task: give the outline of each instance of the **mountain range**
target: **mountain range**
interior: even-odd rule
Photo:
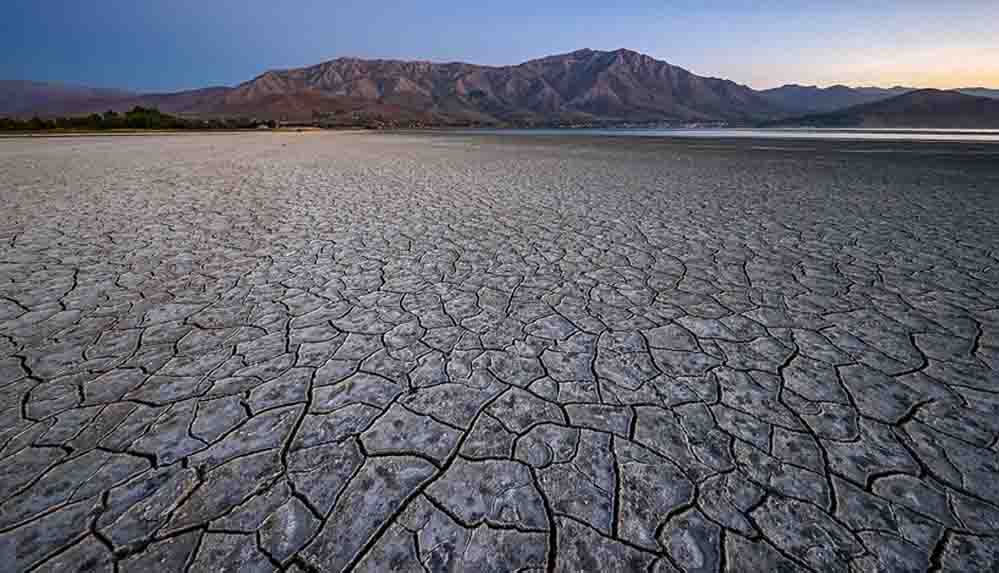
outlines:
[[[324,121],[347,124],[373,120],[394,124],[451,125],[503,125],[649,123],[722,123],[744,125],[830,112],[891,99],[912,92],[912,88],[864,88],[787,85],[762,91],[727,80],[696,75],[685,69],[630,50],[600,51],[585,49],[508,66],[486,66],[463,63],[340,58],[304,68],[269,71],[234,87],[212,87],[173,93],[147,94],[25,81],[0,81],[0,115],[21,117],[71,115],[126,110],[136,106],[155,107],[166,113],[203,117],[244,116],[292,121]],[[999,90],[968,88],[966,97],[980,100],[999,96]],[[932,99],[955,92],[935,92],[922,97]],[[992,114],[992,106],[982,105],[982,110]]]

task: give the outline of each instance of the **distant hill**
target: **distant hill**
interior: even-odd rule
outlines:
[[[35,114],[44,115],[78,114],[82,108],[97,107],[126,98],[135,97],[135,94],[122,90],[93,88],[53,83],[16,80],[0,80],[0,115],[18,116]]]
[[[847,127],[882,128],[902,127],[911,128],[941,128],[990,129],[999,128],[999,99],[979,97],[954,91],[925,89],[912,91],[884,100],[849,107],[845,109],[823,114],[814,114],[768,123],[769,126]]]
[[[898,86],[891,88],[865,87],[854,88],[842,85],[837,85],[825,88],[792,84],[788,84],[780,87],[761,91],[763,96],[789,113],[800,114],[822,113],[890,98],[916,89]]]
[[[235,87],[213,87],[172,93],[146,94],[36,82],[12,81],[0,82],[0,116],[22,117],[80,115],[111,110],[122,112],[136,107],[155,108],[170,114],[208,118],[237,116],[296,121],[320,120],[334,124],[377,123],[381,124],[496,125],[663,123],[721,123],[747,125],[784,118],[826,113],[854,106],[885,100],[912,91],[906,87],[883,88],[819,87],[794,85],[759,91],[728,80],[701,76],[669,63],[630,50],[600,51],[585,49],[508,66],[484,66],[465,63],[339,58],[309,67],[269,71]],[[968,88],[970,94],[999,96],[999,90]]]
[[[913,91],[918,91],[919,88],[899,86],[889,88],[871,87],[851,87],[843,85],[836,85],[824,88],[794,84],[789,84],[779,87],[760,91],[763,96],[787,112],[794,115],[815,114],[835,111],[858,105],[884,100]],[[972,87],[953,90],[967,95],[999,99],[999,89],[991,89],[980,87]]]
[[[999,89],[991,89],[980,87],[973,87],[971,88],[961,88],[955,91],[957,91],[964,94],[995,99],[999,99]]]

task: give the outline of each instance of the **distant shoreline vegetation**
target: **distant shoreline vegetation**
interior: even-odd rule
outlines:
[[[248,117],[181,117],[164,113],[153,107],[136,106],[132,110],[120,113],[110,110],[104,113],[55,117],[34,116],[30,119],[0,116],[0,132],[92,132],[97,131],[242,130],[285,127],[296,128],[308,127],[330,129],[432,129],[443,128],[472,129],[476,128],[567,129],[618,128],[732,127],[731,122],[705,122],[596,120],[571,122],[553,121],[513,121],[505,122],[447,121],[433,122],[397,120],[376,113],[326,114],[314,112],[311,121],[284,121],[266,120]]]
[[[158,109],[137,106],[123,114],[110,110],[102,114],[95,113],[85,116],[77,116],[48,118],[34,117],[30,119],[23,119],[0,117],[0,132],[80,131],[137,130],[215,130],[252,129],[260,127],[276,127],[276,121],[262,121],[250,118],[220,118],[216,119],[184,118],[162,113]]]

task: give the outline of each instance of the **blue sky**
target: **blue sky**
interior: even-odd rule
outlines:
[[[705,75],[724,77],[762,89],[787,83],[953,87],[980,85],[999,88],[999,0],[840,0],[816,1],[802,0],[602,1],[584,0],[466,0],[461,2],[382,0],[238,0],[0,0],[5,30],[0,36],[0,78],[54,81],[148,91],[160,91],[240,83],[268,69],[308,65],[341,56],[376,57],[505,64],[586,47],[597,49],[631,48]]]

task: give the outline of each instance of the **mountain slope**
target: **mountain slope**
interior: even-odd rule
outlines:
[[[775,126],[844,127],[889,128],[899,127],[918,128],[992,129],[999,128],[999,100],[968,95],[955,91],[924,89],[910,92],[884,100],[854,106],[834,112],[801,116],[767,124]]]
[[[224,97],[223,107],[244,106],[262,97],[308,91],[329,96],[360,99],[459,120],[488,121],[551,121],[574,120],[658,121],[743,120],[771,116],[781,110],[748,87],[725,80],[698,76],[678,67],[632,51],[620,50],[609,52],[584,50],[535,60],[515,66],[493,67],[459,63],[439,63],[341,58],[305,68],[268,72],[235,88]]]

